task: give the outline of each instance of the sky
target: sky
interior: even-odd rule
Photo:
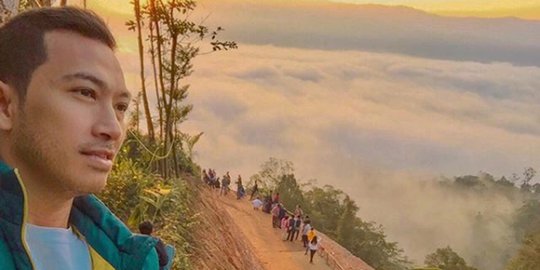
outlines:
[[[260,165],[271,157],[293,161],[300,181],[315,179],[318,184],[331,184],[349,193],[360,207],[359,214],[367,220],[374,220],[385,227],[391,240],[399,242],[409,256],[420,262],[428,252],[448,244],[471,258],[469,236],[474,216],[481,210],[496,216],[507,215],[516,207],[516,203],[501,199],[457,199],[434,187],[424,185],[434,179],[487,172],[499,177],[522,172],[526,166],[537,167],[540,161],[540,117],[538,113],[540,97],[540,12],[537,1],[489,1],[485,0],[441,1],[414,0],[404,1],[347,1],[365,5],[329,2],[321,0],[303,1],[268,0],[203,0],[192,18],[204,20],[207,24],[226,28],[221,38],[238,41],[239,50],[201,55],[194,61],[195,73],[183,83],[191,85],[188,101],[194,105],[194,110],[182,127],[187,133],[205,132],[195,149],[195,159],[201,166],[215,168],[219,174],[229,171],[246,179],[258,171]],[[124,22],[131,16],[128,1],[89,0],[89,6],[105,18],[120,42],[118,54],[130,88],[139,89],[137,53],[135,35],[125,30]],[[498,238],[508,232],[506,222],[493,224]],[[498,269],[496,253],[484,263],[488,269]],[[433,204],[442,212],[434,213]],[[406,206],[399,211],[394,210],[399,206]]]
[[[516,1],[510,0],[502,0],[498,1],[486,0],[381,0],[377,1],[361,0],[333,0],[336,2],[362,4],[403,5],[439,14],[458,16],[493,17],[501,17],[512,16],[530,19],[540,19],[540,2],[535,0],[520,0]]]

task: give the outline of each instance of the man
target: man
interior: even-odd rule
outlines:
[[[164,243],[158,237],[158,242],[155,248],[157,252],[159,258],[159,262],[160,270],[165,268],[164,267],[168,264],[168,255]],[[139,230],[141,234],[148,235],[152,235],[153,229],[153,224],[149,221],[145,221],[140,224],[139,225]]]
[[[104,22],[91,12],[75,8],[49,8],[34,10],[19,14],[0,28],[0,270],[22,269],[49,270],[56,269],[98,270],[121,269],[159,270],[158,257],[155,248],[158,240],[149,236],[135,235],[92,194],[102,190],[125,135],[124,126],[130,95],[125,85],[122,71],[114,53],[115,40]]]
[[[253,200],[254,195],[258,193],[258,180],[256,179],[251,193],[250,200]]]

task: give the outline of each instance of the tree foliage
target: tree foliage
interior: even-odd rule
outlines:
[[[399,249],[397,243],[388,241],[382,227],[372,222],[365,222],[357,216],[358,207],[352,199],[342,191],[329,185],[319,187],[311,185],[300,185],[294,174],[293,162],[271,158],[261,166],[261,171],[251,177],[251,181],[257,180],[267,188],[280,192],[280,197],[286,208],[293,210],[296,204],[301,204],[305,214],[310,216],[313,227],[330,237],[347,249],[353,254],[361,258],[376,269],[385,270],[406,270],[410,264],[403,254],[403,250]]]
[[[294,174],[294,168],[292,162],[271,157],[269,160],[263,163],[260,170],[257,174],[250,176],[250,181],[246,184],[251,187],[257,179],[257,181],[260,189],[267,192],[271,192],[275,190],[278,186],[281,180],[286,176]]]
[[[214,30],[203,24],[192,20],[192,15],[196,7],[196,1],[190,0],[150,0],[143,4],[140,0],[132,0],[135,18],[126,22],[128,29],[136,32],[138,41],[141,88],[141,95],[146,131],[148,138],[148,147],[160,154],[154,161],[154,168],[166,179],[171,175],[178,177],[181,171],[182,159],[190,159],[193,153],[193,146],[203,133],[192,136],[181,131],[180,126],[187,118],[194,106],[185,102],[191,85],[182,83],[184,79],[194,73],[193,59],[202,54],[200,42],[207,40],[213,51],[228,50],[238,48],[234,41],[221,41],[217,35],[225,29],[218,27]],[[152,75],[150,80],[154,83],[147,84],[145,68],[145,61],[148,57],[150,59]],[[153,94],[157,102],[155,109],[150,108],[150,98]]]
[[[524,238],[523,245],[519,251],[516,257],[511,260],[506,270],[540,270],[540,232],[532,234],[528,235]]]
[[[476,270],[476,268],[471,267],[466,264],[465,260],[461,257],[454,251],[449,247],[443,248],[439,248],[433,253],[426,256],[424,263],[429,267],[437,267],[443,270]]]

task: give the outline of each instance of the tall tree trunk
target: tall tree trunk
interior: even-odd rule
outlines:
[[[163,138],[163,112],[161,106],[161,100],[159,92],[158,80],[159,80],[157,73],[155,57],[156,57],[156,53],[155,49],[154,42],[156,38],[154,31],[153,21],[154,20],[150,19],[149,27],[150,33],[151,58],[153,71],[153,75],[155,91],[156,98],[159,115],[159,139],[162,140]]]
[[[162,48],[162,38],[156,6],[156,0],[150,0],[150,17],[154,26],[155,32],[157,53],[156,57],[158,62],[158,67],[159,87],[161,94],[161,104],[162,114],[163,116],[163,111],[167,106],[167,101],[165,91],[165,87],[163,73],[163,57],[164,59]],[[168,146],[167,142],[164,138],[167,131],[164,127],[165,123],[162,122],[160,129],[163,130],[162,137],[160,138],[163,143],[162,157],[166,155],[168,151],[167,146]],[[168,169],[167,162],[167,157],[164,157],[161,161],[160,167],[162,176],[166,178]],[[166,122],[166,119],[163,120]]]
[[[162,104],[161,102],[162,109],[166,108],[167,104],[165,92],[164,80],[163,75],[163,63],[162,58],[163,60],[162,43],[162,39],[159,22],[157,16],[156,4],[156,0],[150,0],[150,8],[151,18],[154,25],[155,32],[157,53],[159,82]],[[166,131],[164,131],[162,135],[163,136],[165,135]],[[161,140],[164,141],[164,139],[162,136]],[[160,129],[164,129],[163,125]],[[163,121],[161,124],[164,125]]]
[[[67,0],[61,0],[60,5],[61,6],[66,6],[67,4]]]
[[[141,84],[143,103],[146,121],[148,134],[151,142],[155,142],[154,126],[153,128],[152,116],[150,111],[148,98],[146,90],[144,68],[144,50],[141,29],[141,17],[140,0],[134,0],[133,4],[135,13],[137,31],[137,35],[139,52],[140,72]]]
[[[50,7],[52,5],[51,0],[40,0],[39,3],[40,1],[40,6],[43,7]]]

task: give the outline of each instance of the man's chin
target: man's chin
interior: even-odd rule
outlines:
[[[99,193],[104,190],[104,189],[106,185],[106,179],[97,179],[84,183],[83,183],[76,189],[75,196],[82,196],[91,194],[95,194]]]

